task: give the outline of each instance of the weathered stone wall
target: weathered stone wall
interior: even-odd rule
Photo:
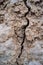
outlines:
[[[43,0],[0,0],[0,65],[43,65]]]

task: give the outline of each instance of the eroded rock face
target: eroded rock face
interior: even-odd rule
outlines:
[[[16,5],[14,4],[12,5],[8,4],[5,9],[1,10],[0,11],[0,64],[3,65],[5,64],[6,65],[12,64],[11,65],[15,64],[16,60],[21,52],[21,45],[23,41],[24,35],[25,30],[24,32],[25,29],[23,28],[26,27],[27,23],[27,21],[25,17],[24,18],[25,13],[29,10],[28,9],[25,5],[23,1],[16,3]],[[0,7],[2,5],[1,3]],[[23,12],[24,10],[24,14]],[[20,5],[19,6],[19,4],[20,4]],[[8,6],[9,6],[9,7],[8,8]],[[23,16],[23,17],[22,18],[22,16]]]
[[[38,65],[43,65],[43,1],[41,0],[15,0],[17,1],[13,0],[15,1],[11,0],[0,0],[0,65],[32,65],[30,64],[35,65],[33,64]]]

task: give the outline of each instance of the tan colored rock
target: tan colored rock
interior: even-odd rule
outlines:
[[[5,0],[0,6],[0,65],[28,65],[32,63],[37,65],[37,63],[41,65],[43,65],[43,2],[39,0],[27,0],[25,4],[23,1],[24,0],[16,0],[15,2],[11,2],[14,0],[10,1],[12,0],[6,0],[8,1]],[[4,0],[0,1],[0,4],[2,1]]]
[[[15,4],[11,5],[10,2],[5,9],[1,8],[0,13],[0,64],[2,65],[6,64],[4,65],[14,65],[18,57],[21,52],[21,45],[23,41],[24,35],[25,30],[24,32],[24,26],[28,25],[27,24],[27,21],[25,17],[24,16],[25,14],[28,10],[23,1],[22,0],[22,4],[21,2],[16,3],[16,6]],[[2,5],[1,5],[2,7],[4,6]],[[18,13],[19,10],[20,13]],[[23,12],[24,10],[24,14]],[[19,4],[20,4],[20,5],[19,6]],[[8,6],[9,6],[9,7],[8,8]],[[2,9],[3,9],[3,10],[2,11]],[[23,16],[23,17],[22,18],[22,16]],[[16,62],[16,64],[17,64],[17,63]]]
[[[29,12],[26,16],[26,17],[29,21],[29,24],[26,29],[25,32],[26,37],[25,38],[24,45],[23,43],[24,48],[22,52],[21,56],[18,60],[19,65],[21,64],[22,65],[22,64],[27,65],[29,65],[29,62],[34,61],[37,61],[43,65],[43,5],[41,9],[41,5],[43,2],[41,2],[38,0],[27,0],[27,2],[28,10],[30,8]],[[36,2],[40,2],[36,4],[35,5]],[[40,4],[39,5],[39,3],[40,3]],[[38,62],[36,62],[36,63],[37,63]]]
[[[9,64],[15,64],[13,63],[17,60],[16,59],[20,52],[19,48],[21,47],[16,43],[18,42],[16,42],[11,38],[5,42],[1,43],[0,44],[0,59],[1,61],[0,62],[4,63],[2,64],[7,63],[5,64],[9,63],[7,64],[11,63]],[[16,46],[16,44],[17,44],[17,45]]]

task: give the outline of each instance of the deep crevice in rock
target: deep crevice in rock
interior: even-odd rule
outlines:
[[[29,12],[30,11],[30,7],[28,7],[26,1],[28,0],[23,0],[25,5],[28,9],[28,13],[27,11],[24,16],[25,17],[27,21],[27,25],[22,26],[22,29],[24,29],[24,35],[23,40],[21,44],[21,51],[18,57],[18,59],[19,59],[22,53],[23,49],[23,44],[25,40],[26,35],[25,34],[25,30],[29,24],[29,21],[26,17],[26,16]],[[17,65],[19,65],[18,60],[16,60]]]
[[[30,6],[29,8],[26,2],[28,0],[23,0],[25,5],[28,9],[27,15],[31,9]],[[25,13],[25,15],[26,15],[26,14]]]
[[[16,61],[17,65],[19,65],[18,61],[17,61],[20,57],[22,53],[23,49],[23,44],[25,40],[26,35],[25,34],[25,30],[28,25],[29,25],[29,21],[26,17],[27,23],[27,25],[22,26],[22,29],[24,29],[24,35],[23,40],[21,44],[21,51],[19,55],[17,60]]]

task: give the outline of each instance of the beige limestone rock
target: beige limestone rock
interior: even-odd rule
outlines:
[[[0,65],[31,65],[29,64],[34,63],[32,65],[36,64],[37,65],[38,64],[43,65],[43,1],[41,0],[26,0],[25,2],[22,0],[17,0],[14,2],[10,0],[7,0],[3,1],[5,0],[0,0],[0,4],[1,2],[0,7]]]
[[[28,25],[27,24],[27,21],[25,17],[24,18],[25,13],[29,10],[28,9],[25,5],[23,1],[21,2],[16,3],[16,5],[14,4],[11,5],[10,3],[8,4],[7,5],[5,9],[3,9],[3,5],[1,4],[0,6],[2,6],[0,9],[0,64],[2,65],[6,64],[4,65],[14,65],[16,61],[16,60],[21,52],[21,45],[23,41],[24,35],[25,30],[24,32],[24,26]],[[7,2],[6,0],[5,4]],[[23,12],[24,10],[24,14]],[[21,13],[18,13],[19,12]],[[21,17],[22,16],[24,17]],[[17,63],[16,62],[16,64],[17,64]]]
[[[34,61],[37,61],[43,65],[43,5],[41,8],[41,5],[43,2],[41,2],[38,0],[27,0],[27,3],[26,1],[29,12],[26,16],[26,17],[29,21],[29,25],[26,27],[25,34],[26,35],[25,39],[24,44],[23,43],[24,48],[22,52],[21,56],[18,61],[19,65],[21,64],[22,65],[22,64],[27,65],[29,65],[29,62]],[[29,9],[30,7],[30,11]],[[36,62],[36,63],[37,63],[38,62]],[[32,63],[32,65],[33,65],[33,64]]]

